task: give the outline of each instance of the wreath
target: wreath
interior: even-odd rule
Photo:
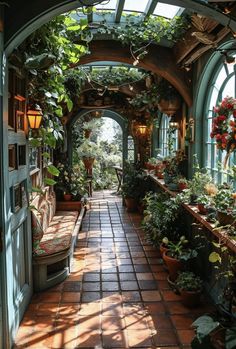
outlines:
[[[236,99],[227,96],[223,99],[221,103],[213,108],[214,113],[212,123],[212,130],[210,134],[210,138],[215,138],[217,144],[217,148],[223,151],[227,151],[226,162],[230,154],[230,153],[236,150]]]

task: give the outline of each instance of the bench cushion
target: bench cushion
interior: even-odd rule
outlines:
[[[54,254],[69,249],[71,245],[71,241],[74,228],[78,216],[78,212],[74,211],[57,211],[51,221],[48,227],[44,233],[38,247],[34,251],[34,256],[45,256]]]

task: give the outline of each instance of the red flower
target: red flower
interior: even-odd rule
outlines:
[[[224,121],[228,118],[224,115],[220,115],[219,117],[218,115],[218,121]]]

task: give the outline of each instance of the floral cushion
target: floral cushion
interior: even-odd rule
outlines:
[[[39,244],[38,248],[34,251],[34,255],[42,256],[43,255],[50,255],[56,253],[61,252],[70,248],[72,236],[75,224],[78,216],[78,212],[61,211],[57,211],[44,234],[42,239]]]

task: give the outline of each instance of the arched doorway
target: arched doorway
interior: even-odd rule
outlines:
[[[127,159],[128,155],[128,124],[123,116],[112,110],[108,109],[102,109],[103,113],[103,117],[106,117],[114,120],[118,123],[121,128],[122,132],[122,146],[123,158],[123,162]],[[87,114],[91,113],[92,112],[101,111],[101,109],[92,109],[90,110],[83,110],[78,113],[73,119],[69,125],[68,128],[68,138],[67,136],[68,143],[67,141],[68,147],[68,153],[71,160],[72,150],[72,145],[70,140],[71,138],[72,127],[73,127],[78,119],[83,117]]]

